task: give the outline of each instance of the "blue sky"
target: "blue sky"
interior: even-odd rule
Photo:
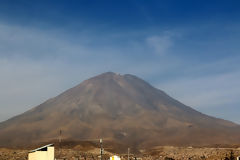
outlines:
[[[125,74],[127,73],[137,75],[185,104],[207,114],[240,123],[240,63],[240,17],[240,2],[236,0],[207,0],[197,1],[183,0],[179,1],[175,0],[113,0],[65,0],[38,1],[32,0],[0,0],[0,7],[0,118],[0,122],[23,112],[33,107],[92,76],[109,71]]]

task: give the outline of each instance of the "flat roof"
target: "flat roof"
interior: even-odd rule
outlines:
[[[39,148],[29,151],[29,153],[38,151],[42,149],[47,147],[54,146],[54,144],[50,144],[43,146]]]

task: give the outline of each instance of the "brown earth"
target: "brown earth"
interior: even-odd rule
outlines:
[[[166,158],[171,158],[175,160],[224,160],[225,158],[230,156],[230,152],[232,151],[235,158],[240,155],[240,148],[209,148],[203,147],[199,148],[189,147],[180,147],[164,146],[160,146],[152,149],[146,150],[138,154],[132,154],[130,151],[130,160],[134,160],[136,156],[138,160],[166,160]],[[55,151],[55,158],[59,159],[74,160],[99,160],[99,148],[95,148],[89,149],[82,151],[82,149],[75,148],[69,149],[70,148],[65,148],[59,149],[58,147]],[[10,149],[0,148],[0,160],[27,160],[28,150]],[[103,156],[103,160],[108,160],[110,156],[115,155],[120,156],[122,160],[127,160],[127,154],[118,154],[111,152],[105,151]]]

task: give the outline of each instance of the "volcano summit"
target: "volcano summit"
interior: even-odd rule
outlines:
[[[90,140],[101,138],[107,141],[138,148],[154,147],[160,145],[170,145],[185,146],[194,145],[198,146],[220,144],[240,144],[240,126],[229,121],[216,118],[203,114],[187,106],[172,98],[162,91],[152,86],[138,77],[129,74],[123,75],[107,72],[84,81],[80,84],[22,114],[0,123],[0,146],[6,146],[23,145],[29,143],[38,143],[54,140],[58,135],[59,130],[62,130],[64,139],[79,140]]]

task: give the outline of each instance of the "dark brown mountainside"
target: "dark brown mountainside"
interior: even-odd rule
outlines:
[[[21,145],[31,143],[38,143],[44,141],[50,141],[57,138],[59,130],[62,130],[64,139],[79,140],[90,140],[102,137],[104,140],[133,147],[140,148],[150,147],[158,145],[198,145],[229,144],[240,144],[240,127],[234,123],[205,115],[185,105],[170,97],[162,91],[153,87],[144,81],[132,75],[121,75],[109,72],[87,80],[59,95],[20,115],[0,123],[0,146],[17,145]]]

